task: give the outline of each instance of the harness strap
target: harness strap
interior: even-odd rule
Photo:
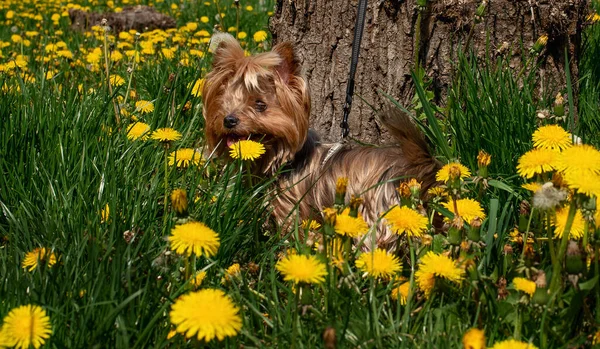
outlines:
[[[342,138],[345,139],[349,134],[349,130],[348,117],[350,112],[353,99],[354,87],[354,81],[359,55],[363,32],[365,18],[366,16],[367,0],[359,0],[355,25],[354,38],[353,38],[351,62],[346,93],[345,103],[343,109],[343,119],[340,125],[342,129]]]

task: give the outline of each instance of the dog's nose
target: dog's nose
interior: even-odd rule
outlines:
[[[226,128],[232,128],[236,126],[239,122],[239,119],[236,117],[232,115],[227,115],[224,119],[223,123]]]

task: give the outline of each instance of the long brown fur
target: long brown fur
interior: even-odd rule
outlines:
[[[364,199],[359,211],[369,224],[376,222],[382,213],[399,202],[396,189],[400,181],[415,177],[422,182],[423,192],[435,182],[435,174],[439,166],[428,150],[427,144],[408,116],[396,110],[389,110],[381,119],[399,144],[382,147],[354,147],[347,145],[329,154],[332,144],[321,143],[315,132],[309,129],[310,99],[307,84],[300,74],[300,68],[290,43],[278,44],[269,52],[247,57],[237,41],[232,36],[224,36],[215,52],[212,71],[206,76],[203,90],[204,108],[203,113],[206,120],[206,135],[209,147],[221,156],[227,156],[227,144],[237,140],[250,138],[261,141],[265,145],[266,153],[259,159],[255,169],[256,173],[265,176],[279,174],[278,193],[272,202],[274,217],[280,225],[285,226],[298,214],[301,219],[311,218],[318,219],[322,208],[333,206],[337,179],[344,176],[349,180],[347,196],[356,195]],[[376,246],[388,249],[394,248],[397,236],[381,223],[377,230],[376,242],[366,238],[365,245],[369,248]],[[232,127],[226,127],[226,117],[235,119],[238,123]]]

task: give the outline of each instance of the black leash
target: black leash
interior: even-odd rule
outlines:
[[[354,81],[359,55],[363,32],[365,18],[366,16],[367,0],[359,0],[352,47],[352,53],[350,69],[346,93],[345,103],[343,109],[343,119],[340,125],[342,129],[342,138],[345,139],[349,133],[348,117],[350,112],[353,99],[354,87]]]

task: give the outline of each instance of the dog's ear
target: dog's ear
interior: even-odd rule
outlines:
[[[284,42],[274,46],[272,51],[278,54],[283,61],[275,68],[279,74],[283,81],[288,82],[291,76],[300,74],[300,64],[294,51],[292,44],[288,42]]]
[[[231,35],[227,33],[218,33],[211,36],[210,49],[214,52],[213,61],[213,67],[217,68],[231,64],[234,64],[238,60],[244,58],[244,51],[237,40]]]

